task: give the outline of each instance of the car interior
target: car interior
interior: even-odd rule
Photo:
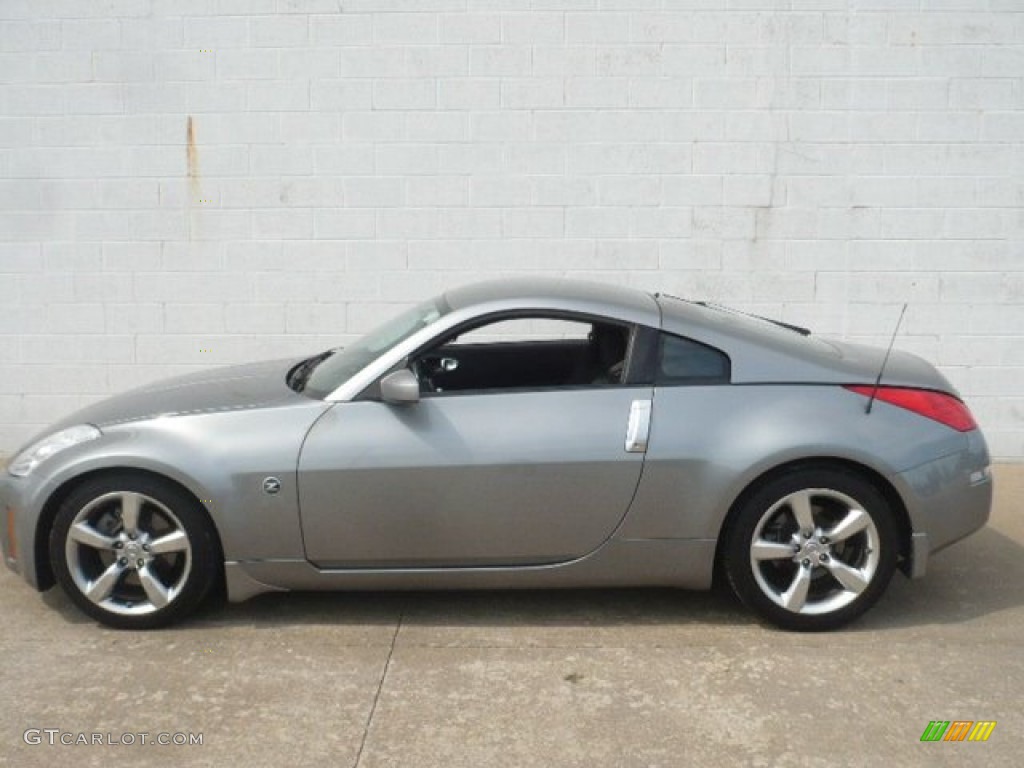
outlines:
[[[482,336],[480,340],[468,338],[476,335],[465,330],[416,356],[410,366],[419,379],[422,393],[437,393],[458,391],[529,388],[612,386],[621,384],[630,340],[630,327],[613,323],[568,321],[574,332],[563,338],[532,338],[526,334],[522,338],[499,339]]]

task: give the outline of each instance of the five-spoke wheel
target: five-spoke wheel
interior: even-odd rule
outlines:
[[[760,487],[735,509],[724,543],[724,565],[729,579],[738,596],[759,615],[784,628],[803,630],[831,629],[854,619],[874,603],[887,586],[895,567],[897,538],[892,513],[884,497],[867,480],[841,470],[821,469],[784,475]]]
[[[78,487],[60,507],[51,538],[51,559],[57,579],[72,599],[91,616],[111,625],[128,628],[159,627],[183,616],[202,600],[216,577],[216,549],[204,513],[184,491],[170,483],[152,477],[126,474],[101,476]]]

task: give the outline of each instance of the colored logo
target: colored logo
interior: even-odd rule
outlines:
[[[926,742],[946,741],[951,742],[974,741],[987,741],[996,726],[996,721],[930,721],[919,741]]]

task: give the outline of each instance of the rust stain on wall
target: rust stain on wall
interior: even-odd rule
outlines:
[[[200,185],[199,165],[198,150],[196,144],[194,122],[192,116],[188,116],[186,126],[186,150],[187,170],[190,192],[193,199],[197,197],[201,194]]]

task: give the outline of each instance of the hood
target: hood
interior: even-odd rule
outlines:
[[[95,403],[67,417],[46,431],[51,432],[75,424],[90,423],[102,428],[107,425],[141,420],[157,416],[244,409],[269,406],[307,399],[289,388],[286,382],[286,373],[301,359],[286,359],[224,367],[158,381]]]

